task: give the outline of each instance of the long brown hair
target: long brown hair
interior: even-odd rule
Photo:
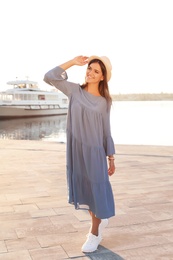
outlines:
[[[91,60],[88,64],[88,68],[90,65],[90,64],[94,63],[98,63],[100,65],[102,73],[104,78],[103,80],[99,82],[98,90],[101,96],[105,98],[107,102],[108,106],[109,107],[110,107],[112,103],[112,99],[110,95],[109,90],[107,79],[107,72],[106,68],[104,64],[101,60],[97,59],[95,59]],[[88,83],[85,83],[81,85],[81,87],[83,90],[86,86],[87,88]]]

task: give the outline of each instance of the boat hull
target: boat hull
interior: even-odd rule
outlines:
[[[63,115],[67,114],[67,112],[68,108],[60,108],[55,106],[41,105],[37,106],[33,105],[34,106],[0,106],[0,119],[20,118],[31,117],[37,117],[48,116],[59,115]]]

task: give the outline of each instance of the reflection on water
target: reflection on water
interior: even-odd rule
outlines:
[[[0,139],[5,139],[26,140],[55,140],[59,142],[66,142],[66,115],[59,115],[57,116],[48,116],[44,117],[19,119],[1,120],[0,123]]]

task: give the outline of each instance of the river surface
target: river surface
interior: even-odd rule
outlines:
[[[121,101],[115,102],[114,100],[111,112],[111,130],[113,139],[115,144],[146,145],[158,145],[173,146],[173,101]],[[66,116],[52,116],[36,118],[1,120],[0,123],[0,139],[32,140],[54,141],[62,143],[66,143]]]

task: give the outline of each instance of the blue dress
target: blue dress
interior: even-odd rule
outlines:
[[[59,67],[56,67],[45,74],[44,81],[49,84],[54,86],[68,96],[69,100],[69,105],[67,117],[67,145],[66,149],[67,161],[67,181],[69,198],[68,202],[74,205],[76,209],[89,209],[94,213],[96,217],[102,219],[111,217],[115,215],[115,208],[112,188],[109,180],[107,160],[106,156],[111,155],[115,153],[115,146],[111,136],[110,125],[110,109],[107,109],[107,102],[105,98],[101,96],[95,96],[83,89],[78,84],[67,81],[68,77],[66,71]]]

